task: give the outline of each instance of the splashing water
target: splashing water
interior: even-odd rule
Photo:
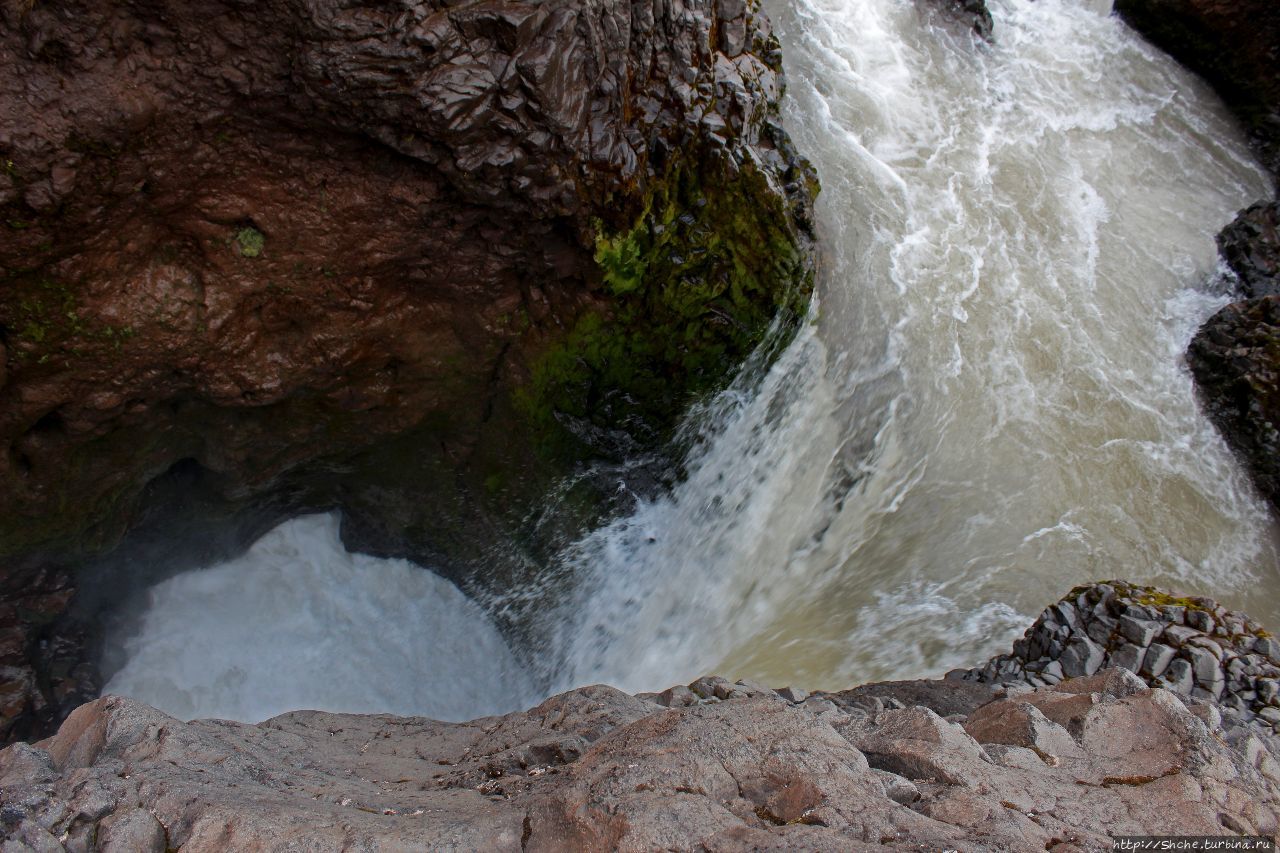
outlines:
[[[539,698],[499,633],[482,610],[448,582],[408,562],[346,553],[339,539],[336,515],[296,517],[263,536],[245,555],[213,568],[180,574],[151,589],[147,609],[137,634],[116,640],[128,658],[103,691],[136,697],[181,718],[216,716],[253,722],[297,708],[428,715],[445,720],[464,720],[535,702]]]
[[[1194,329],[1226,300],[1196,290],[1215,268],[1214,234],[1237,209],[1267,194],[1268,182],[1206,87],[1098,10],[1063,0],[995,0],[996,43],[987,46],[921,12],[910,0],[798,0],[769,9],[783,43],[788,75],[787,125],[824,181],[818,212],[823,257],[814,318],[767,372],[751,371],[697,416],[708,430],[691,459],[686,483],[574,544],[554,569],[575,583],[571,601],[535,602],[541,647],[517,650],[534,672],[525,677],[483,613],[430,574],[342,553],[327,523],[295,520],[274,533],[289,547],[263,546],[223,567],[172,579],[159,587],[125,667],[109,686],[184,715],[223,714],[249,720],[286,705],[391,710],[457,717],[527,704],[537,682],[543,692],[601,680],[632,690],[657,689],[709,672],[819,688],[942,672],[1004,650],[1038,610],[1079,582],[1116,577],[1213,594],[1268,622],[1280,615],[1275,524],[1216,434],[1198,411],[1181,354]],[[268,687],[325,643],[325,663],[345,672],[279,698]],[[271,640],[244,640],[252,625],[279,625]]]

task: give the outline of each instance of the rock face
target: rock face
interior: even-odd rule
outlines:
[[[1280,21],[1271,0],[1115,0],[1114,10],[1131,26],[1156,45],[1210,82],[1252,135],[1272,174],[1280,174],[1280,55],[1276,54],[1280,39]]]
[[[69,592],[93,580],[82,559],[113,547],[124,531],[160,521],[175,495],[198,495],[209,515],[251,535],[273,520],[315,508],[343,507],[347,540],[367,550],[415,557],[459,576],[484,550],[529,548],[524,515],[549,482],[585,458],[618,458],[659,441],[691,397],[712,388],[761,340],[773,317],[803,314],[812,277],[808,212],[817,184],[775,120],[782,66],[766,20],[742,2],[626,3],[615,0],[344,5],[324,2],[26,2],[0,1],[0,604],[30,615],[0,649],[0,734],[22,717],[31,735],[85,684],[49,667],[43,651],[73,646],[83,626],[59,626]],[[595,512],[597,499],[573,493],[561,518]],[[141,572],[161,562],[138,550],[129,556]]]
[[[641,443],[665,427],[690,394],[711,385],[757,341],[776,311],[804,305],[808,271],[804,241],[814,181],[774,120],[781,64],[766,22],[741,3],[502,2],[457,8],[444,2],[401,7],[207,1],[195,3],[6,3],[0,66],[0,306],[5,362],[0,400],[0,547],[9,557],[66,537],[83,545],[87,528],[109,542],[145,484],[183,459],[213,472],[227,495],[259,492],[304,463],[421,427],[420,449],[500,491],[502,478],[533,445],[627,434]],[[484,425],[496,419],[514,460],[485,445]]]
[[[870,694],[813,696],[798,704],[754,685],[709,678],[647,700],[598,685],[556,696],[530,711],[454,725],[418,718],[295,712],[253,726],[214,720],[182,723],[128,699],[107,696],[77,710],[51,740],[0,751],[0,820],[10,841],[35,850],[297,849],[621,850],[944,849],[985,850],[1110,849],[1109,834],[1274,833],[1280,816],[1280,765],[1258,736],[1229,745],[1169,691],[1149,688],[1127,672],[1112,670],[1036,690],[987,692],[985,703],[945,719],[928,707]],[[939,692],[963,688],[958,682],[937,682]],[[893,694],[892,683],[867,688]]]
[[[1187,357],[1205,411],[1240,457],[1260,491],[1269,498],[1273,507],[1280,509],[1280,296],[1266,296],[1231,304],[1219,311],[1197,332],[1189,347]]]
[[[1044,611],[1009,654],[997,656],[980,668],[949,673],[947,678],[991,684],[1053,685],[1091,676],[1105,668],[1122,668],[1154,687],[1165,688],[1186,699],[1220,707],[1227,728],[1243,727],[1269,736],[1280,723],[1280,642],[1246,615],[1228,610],[1207,597],[1175,597],[1158,589],[1116,581],[1078,588]]]

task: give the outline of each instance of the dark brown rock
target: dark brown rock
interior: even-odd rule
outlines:
[[[1229,305],[1209,319],[1191,341],[1187,357],[1205,411],[1240,457],[1260,491],[1269,498],[1274,507],[1280,507],[1280,332],[1280,297],[1268,296]]]
[[[1248,298],[1280,295],[1280,202],[1273,201],[1254,205],[1238,213],[1235,219],[1216,236],[1220,256],[1237,275],[1242,295]]]
[[[1115,12],[1150,41],[1212,84],[1252,135],[1265,162],[1274,175],[1280,175],[1280,19],[1271,0],[1115,0]]]

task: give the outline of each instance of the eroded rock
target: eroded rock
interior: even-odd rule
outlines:
[[[6,834],[36,849],[63,850],[76,844],[198,851],[246,848],[368,846],[502,850],[811,849],[942,849],[989,850],[1106,847],[1112,834],[1275,832],[1280,811],[1280,765],[1257,737],[1230,746],[1172,695],[1111,669],[1089,679],[993,700],[971,713],[962,727],[918,705],[869,714],[819,711],[763,691],[666,708],[603,686],[570,691],[529,711],[453,725],[419,718],[296,712],[254,726],[220,721],[181,722],[130,700],[107,696],[80,708],[53,739],[37,747],[20,743],[0,752]],[[1074,738],[1039,710],[1085,699],[1090,705]],[[937,694],[968,685],[937,681]],[[547,742],[560,744],[558,757],[547,761]]]

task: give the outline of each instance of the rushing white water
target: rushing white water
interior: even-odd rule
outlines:
[[[1078,582],[1116,577],[1215,594],[1267,621],[1280,615],[1274,524],[1217,435],[1198,411],[1180,353],[1197,325],[1224,301],[1196,290],[1214,268],[1213,235],[1237,209],[1267,194],[1267,182],[1209,90],[1103,13],[1069,0],[993,0],[994,45],[938,24],[910,0],[794,0],[769,9],[783,42],[790,86],[786,119],[798,146],[817,166],[824,188],[818,210],[823,259],[815,318],[763,377],[746,377],[698,420],[713,425],[691,461],[687,483],[577,543],[558,567],[576,583],[574,600],[543,608],[542,647],[526,650],[544,690],[601,680],[634,690],[661,688],[710,671],[814,688],[939,672],[1002,651],[1039,609]],[[183,714],[259,715],[257,657],[236,658],[232,640],[269,615],[249,603],[272,598],[284,612],[307,611],[269,643],[276,673],[320,642],[361,681],[288,699],[302,706],[345,707],[359,694],[361,707],[430,713],[464,667],[475,699],[449,705],[448,716],[485,703],[515,708],[529,693],[483,617],[434,580],[410,595],[402,566],[361,577],[392,594],[366,592],[349,611],[336,603],[362,585],[340,581],[372,562],[331,551],[309,581],[284,583],[263,594],[260,547],[237,563],[161,586],[126,669],[109,685],[156,703],[175,682]],[[425,667],[414,621],[475,637],[484,657]],[[188,583],[235,566],[248,590],[245,604],[214,605]],[[189,687],[211,659],[221,661],[242,685]],[[335,618],[346,627],[331,642],[324,629]],[[293,549],[307,551],[306,531],[295,531]]]
[[[465,720],[535,702],[532,684],[485,613],[447,581],[408,562],[348,554],[340,544],[336,515],[318,515],[292,519],[264,536],[245,555],[213,568],[181,574],[150,589],[148,607],[137,634],[119,640],[128,659],[103,690],[136,697],[179,717],[215,717],[254,721],[299,708],[426,715],[445,720]]]
[[[1213,233],[1239,208],[1266,193],[1266,182],[1205,87],[1110,18],[1079,4],[1052,0],[993,2],[997,43],[986,49],[964,34],[922,26],[917,6],[906,0],[801,0],[771,11],[783,40],[790,84],[789,127],[824,179],[819,211],[825,265],[820,286],[820,319],[790,348],[756,395],[742,396],[721,417],[720,430],[677,492],[590,536],[574,556],[586,583],[558,625],[563,685],[604,679],[632,689],[652,689],[708,671],[820,687],[938,672],[1002,651],[1036,612],[1079,581],[1120,577],[1212,592],[1273,617],[1279,585],[1269,516],[1198,409],[1180,356],[1193,329],[1220,303],[1193,290],[1214,267]]]

